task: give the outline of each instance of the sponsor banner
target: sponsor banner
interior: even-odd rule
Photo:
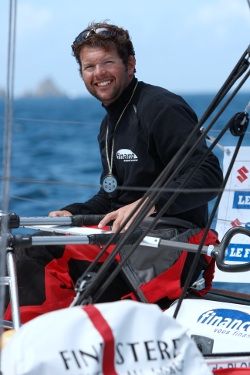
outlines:
[[[224,234],[231,228],[237,226],[242,226],[250,229],[250,151],[250,147],[241,147],[224,191],[218,211],[217,223],[215,228],[219,235],[219,239],[222,239]],[[235,263],[250,262],[250,257],[249,253],[250,249],[250,237],[243,235],[238,235],[232,238],[232,242],[227,249],[226,254],[225,261],[230,264],[230,262]],[[239,273],[228,273],[220,271],[216,267],[215,277],[214,281],[219,282],[242,283],[249,283],[250,277],[250,271]],[[224,153],[223,168],[225,174],[234,151],[234,147],[227,147]]]
[[[187,299],[182,302],[180,311],[176,320],[188,329],[188,334],[195,339],[196,342],[201,343],[203,342],[206,354],[213,353],[249,353],[250,343],[250,306],[217,301]],[[164,314],[173,316],[176,304],[173,304]]]
[[[238,191],[237,191],[234,193],[233,208],[240,209],[250,209],[250,192]]]
[[[225,260],[228,261],[232,261],[236,262],[240,259],[242,261],[250,262],[250,244],[246,244],[230,243],[226,252]]]
[[[250,355],[245,355],[247,356],[239,356],[226,357],[210,358],[206,358],[206,362],[212,371],[225,368],[230,369],[240,368],[245,369],[249,369],[249,374],[250,372]]]
[[[197,347],[187,334],[186,329],[170,316],[164,315],[158,306],[128,300],[100,304],[74,307],[45,314],[26,323],[12,337],[2,351],[1,362],[4,375],[51,375],[55,374],[66,375],[151,375],[167,375],[211,375],[211,371]]]

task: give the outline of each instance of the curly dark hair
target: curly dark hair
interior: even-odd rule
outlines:
[[[75,57],[79,65],[80,71],[81,73],[81,67],[80,52],[83,46],[102,47],[108,49],[111,47],[115,47],[119,56],[127,67],[129,56],[133,55],[134,57],[135,53],[134,48],[131,40],[128,31],[122,28],[115,25],[110,24],[106,22],[101,22],[97,23],[93,22],[77,36],[72,45],[73,56]]]

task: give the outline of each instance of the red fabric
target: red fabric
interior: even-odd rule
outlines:
[[[102,337],[104,342],[103,355],[103,361],[102,365],[103,375],[118,375],[115,369],[114,363],[115,353],[114,336],[111,328],[106,320],[97,308],[93,305],[88,305],[82,308],[88,315],[94,326],[98,331]]]
[[[24,323],[44,313],[55,310],[67,307],[71,304],[75,295],[74,286],[71,278],[69,274],[68,264],[70,259],[81,260],[92,262],[100,252],[99,246],[83,244],[85,245],[65,245],[63,256],[60,258],[54,259],[44,268],[45,276],[44,280],[45,296],[45,301],[39,305],[20,306],[21,322]],[[171,300],[177,299],[182,294],[181,279],[181,275],[187,256],[187,252],[183,251],[181,255],[175,263],[168,269],[150,281],[140,287],[149,303],[154,303],[165,297]],[[196,293],[203,296],[211,287],[214,271],[214,260],[210,257],[205,256],[209,265],[204,274],[206,282],[205,289]],[[213,231],[209,231],[204,245],[206,245],[218,243],[217,236]],[[188,242],[198,244],[202,238],[204,231],[202,230],[190,238]],[[106,260],[109,254],[114,248],[113,244],[107,250],[103,256],[98,260],[101,264]],[[11,320],[11,310],[9,305],[5,313],[4,319]],[[122,298],[130,298],[136,300],[136,296],[132,292]],[[115,257],[119,262],[119,256]]]
[[[175,263],[168,269],[147,283],[141,286],[141,289],[148,301],[152,303],[157,301],[165,297],[171,299],[175,299],[179,297],[182,289],[181,286],[181,272],[184,266],[187,255],[187,252],[184,251]]]
[[[44,313],[67,307],[71,304],[75,295],[74,286],[68,271],[68,263],[71,258],[78,260],[84,260],[93,261],[100,251],[99,247],[95,245],[89,245],[86,244],[82,245],[66,245],[65,247],[63,256],[57,259],[53,259],[45,268],[45,300],[43,304],[38,305],[20,306],[21,323],[24,323]],[[9,304],[4,315],[4,320],[12,320],[10,304]],[[110,246],[105,254],[100,258],[99,262],[104,262],[108,255],[115,246]]]
[[[246,368],[228,368],[213,370],[213,374],[216,375],[248,375],[246,374],[250,375],[250,367]]]
[[[208,265],[207,269],[205,270],[203,274],[205,282],[205,288],[199,291],[197,291],[193,290],[196,295],[203,296],[211,289],[212,285],[212,281],[214,277],[215,267],[215,259],[209,256],[205,255],[203,255]],[[206,247],[208,245],[218,245],[219,243],[218,237],[216,233],[214,231],[210,230],[207,235],[205,243]],[[202,239],[205,230],[201,230],[199,233],[191,237],[190,236],[189,242],[195,244],[199,244]]]
[[[165,297],[171,300],[179,298],[182,292],[181,279],[181,274],[184,267],[188,252],[183,251],[181,255],[175,263],[171,267],[140,287],[143,293],[146,298],[150,303],[154,303]],[[207,262],[208,266],[204,273],[205,283],[205,288],[199,291],[195,291],[195,293],[201,296],[205,295],[211,288],[214,275],[215,265],[215,260],[211,257],[204,255]],[[218,244],[218,237],[214,231],[210,230],[207,235],[205,245],[213,245]],[[204,229],[195,234],[188,239],[189,243],[199,244],[204,234]],[[135,300],[137,299],[134,293],[132,292],[123,298],[129,298]]]

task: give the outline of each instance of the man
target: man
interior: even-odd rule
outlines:
[[[185,141],[197,122],[196,116],[192,110],[182,98],[164,89],[137,81],[135,77],[135,67],[136,63],[134,49],[131,41],[128,32],[116,26],[105,23],[93,23],[76,38],[72,46],[73,52],[79,66],[81,76],[89,92],[99,100],[107,111],[107,115],[102,122],[99,137],[99,142],[103,168],[101,184],[104,185],[108,175],[112,184],[127,187],[137,187],[137,191],[126,190],[106,191],[104,186],[89,202],[72,204],[59,211],[52,211],[49,216],[59,216],[94,213],[107,214],[99,224],[100,229],[112,219],[114,232],[118,230],[143,195],[143,187],[149,187],[174,156]],[[201,227],[205,225],[207,220],[207,202],[216,196],[213,190],[221,187],[222,175],[217,159],[210,153],[207,159],[186,188],[194,189],[211,188],[212,192],[205,194],[195,194],[181,195],[164,215],[187,220]],[[187,168],[175,180],[168,189],[176,189],[198,162],[206,150],[204,142],[198,147]],[[160,208],[171,195],[165,192],[160,198],[156,208]],[[152,209],[148,214],[152,214],[156,209]]]
[[[194,112],[182,98],[162,88],[139,82],[135,76],[136,64],[134,48],[128,32],[122,28],[106,23],[92,23],[89,27],[79,34],[72,45],[73,53],[79,65],[81,76],[88,91],[100,101],[108,113],[102,121],[98,138],[102,162],[101,188],[98,193],[85,203],[76,203],[69,205],[58,211],[51,211],[50,216],[65,216],[79,214],[101,214],[105,215],[98,225],[99,229],[112,222],[112,232],[118,232],[141,201],[146,187],[150,187],[163,170],[170,162],[185,142],[197,123],[197,118]],[[17,261],[22,318],[23,322],[41,313],[68,305],[72,299],[74,284],[86,268],[86,264],[94,259],[100,249],[84,245],[84,249],[76,246],[60,246],[26,249]],[[175,228],[174,234],[185,232],[186,228],[202,227],[206,225],[208,212],[208,201],[216,196],[215,191],[220,188],[222,181],[222,174],[217,158],[210,152],[206,158],[185,187],[192,190],[206,189],[207,193],[183,193],[178,195],[174,202],[163,214],[163,229]],[[160,210],[173,193],[192,172],[207,150],[206,143],[201,141],[187,164],[161,194],[155,205],[147,212],[149,217]],[[130,291],[120,274],[103,297],[103,301],[112,301],[120,298]],[[200,134],[198,130],[193,137],[193,144]],[[175,259],[170,262],[169,267],[181,255],[177,252]],[[204,264],[200,264],[197,269],[196,278]],[[191,262],[192,256],[186,259],[186,266]],[[131,220],[126,225],[125,230],[131,224]],[[141,256],[134,258],[135,264]],[[155,274],[163,272],[158,263],[160,270]]]

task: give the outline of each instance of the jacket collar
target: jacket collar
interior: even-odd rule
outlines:
[[[128,102],[132,94],[134,88],[137,82],[137,78],[136,80],[135,76],[126,88],[122,93],[119,98],[108,106],[103,106],[106,110],[108,114],[111,121],[115,121],[120,115],[122,111]]]

